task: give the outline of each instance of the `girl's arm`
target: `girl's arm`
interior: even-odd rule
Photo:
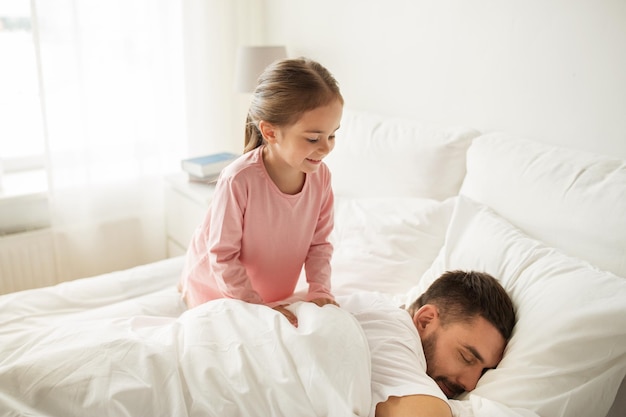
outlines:
[[[330,173],[328,173],[327,179],[324,183],[324,188],[322,194],[322,200],[316,228],[305,263],[305,269],[307,281],[309,285],[309,290],[307,296],[307,301],[313,301],[320,306],[330,302],[334,304],[334,297],[331,292],[331,267],[330,263],[333,251],[333,247],[330,241],[330,235],[334,226],[334,196],[331,185],[330,178]]]
[[[245,267],[240,260],[240,255],[243,230],[243,215],[246,203],[246,192],[231,177],[223,181],[218,182],[211,209],[211,226],[207,238],[207,245],[209,260],[214,281],[224,297],[232,298],[256,304],[262,304],[264,299],[253,289]]]

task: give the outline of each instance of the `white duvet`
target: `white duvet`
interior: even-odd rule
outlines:
[[[370,365],[367,341],[360,327],[352,315],[334,306],[318,307],[310,303],[297,303],[292,306],[299,318],[299,327],[295,328],[274,310],[233,300],[219,300],[185,312],[180,317],[136,316],[132,318],[102,319],[73,315],[48,327],[26,327],[12,333],[9,345],[3,345],[0,360],[0,415],[86,416],[367,416],[370,410]]]
[[[360,326],[346,309],[328,306],[320,308],[308,303],[294,305],[300,324],[296,330],[272,309],[222,299],[187,312],[175,287],[183,262],[183,258],[174,258],[114,273],[68,282],[54,286],[0,296],[0,416],[87,416],[91,417],[216,415],[223,416],[350,416],[371,414],[370,368],[372,361]],[[473,394],[465,401],[449,401],[455,417],[523,417],[537,415],[520,409],[513,409]],[[352,276],[373,279],[380,271],[351,257]],[[347,294],[338,298],[343,307],[348,298],[359,294],[349,285],[341,287],[341,274],[334,276],[338,291]],[[404,363],[394,358],[380,359],[403,367]]]

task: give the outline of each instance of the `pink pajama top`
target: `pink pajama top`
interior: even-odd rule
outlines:
[[[304,265],[309,286],[307,300],[323,297],[334,299],[330,292],[331,259],[333,248],[329,238],[333,225],[333,196],[330,171],[323,162],[315,173],[307,174],[303,189],[296,195],[283,194],[270,178],[262,159],[262,146],[241,156],[223,170],[217,183],[211,205],[204,220],[194,233],[188,249],[181,279],[182,294],[190,308],[216,298],[233,298],[252,303],[265,304],[276,302],[292,295]]]

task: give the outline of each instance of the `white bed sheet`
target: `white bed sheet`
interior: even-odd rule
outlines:
[[[149,315],[173,317],[179,316],[185,308],[175,287],[182,269],[183,257],[177,257],[125,270],[63,283],[53,286],[3,295],[0,299],[0,337],[19,328],[27,329],[36,326],[48,326],[64,320],[70,319],[78,314],[85,318],[103,318],[126,317],[137,315]]]
[[[175,258],[123,271],[0,297],[0,411],[1,416],[164,416],[250,415],[303,416],[367,416],[371,407],[370,360],[366,340],[354,317],[343,309],[330,306],[321,309],[309,303],[295,303],[300,325],[296,330],[274,310],[231,300],[221,300],[187,311],[175,287],[182,265],[182,258]],[[514,410],[485,398],[471,397],[472,401],[450,401],[455,416],[514,417],[535,416],[522,410]],[[340,301],[347,301],[347,296],[339,296]]]
[[[0,416],[145,415],[229,415],[229,405],[239,410],[232,415],[259,415],[258,407],[267,407],[261,415],[368,415],[370,394],[369,353],[363,346],[363,335],[345,310],[332,307],[319,309],[310,304],[300,305],[298,332],[310,332],[313,338],[288,337],[294,329],[273,310],[258,306],[244,305],[233,315],[232,301],[224,311],[221,301],[188,312],[176,289],[184,258],[178,257],[122,271],[0,297]],[[337,202],[337,217],[340,221],[333,238],[338,247],[334,259],[333,287],[339,301],[362,289],[382,291],[402,304],[407,289],[414,285],[439,252],[454,205],[452,200],[440,202],[428,199],[351,199]],[[288,357],[298,356],[299,367],[266,354],[256,360],[242,347],[235,356],[225,357],[219,341],[237,339],[241,347],[253,342],[245,333],[256,334],[265,328],[264,337],[275,335],[268,343],[281,348]],[[535,416],[521,409],[512,409],[482,397],[472,396],[470,401],[450,401],[455,416],[512,417]],[[276,381],[298,381],[299,389],[286,389],[284,385],[273,386],[260,379],[258,370],[282,363]],[[185,337],[196,334],[210,315],[222,315],[225,325],[201,334],[195,341]],[[249,403],[233,400],[242,395],[225,392],[224,381],[234,378],[233,387],[248,395]],[[249,381],[256,381],[269,388],[264,394],[252,393]],[[211,385],[215,371],[230,376],[217,385]],[[306,285],[301,285],[292,302],[302,298]],[[255,413],[248,410],[246,404],[255,404]],[[198,343],[204,346],[196,352],[192,346]],[[332,321],[329,327],[314,325]],[[214,403],[226,407],[216,411]]]
[[[175,287],[183,261],[178,258],[108,275],[15,294],[1,299],[0,356],[0,415],[73,416],[179,416],[280,415],[289,416],[368,415],[370,407],[370,366],[367,342],[359,325],[351,314],[334,306],[319,308],[309,303],[296,303],[293,307],[299,318],[298,329],[292,326],[275,310],[234,300],[219,300],[185,312]]]

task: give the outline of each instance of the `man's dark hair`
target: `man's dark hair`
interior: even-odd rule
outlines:
[[[493,276],[483,272],[454,270],[446,272],[433,282],[429,288],[418,298],[411,305],[408,310],[412,316],[422,305],[431,304],[437,307],[442,324],[444,325],[456,322],[469,322],[478,316],[482,317],[495,326],[507,342],[510,338],[516,321],[514,307],[511,299],[502,286]]]

